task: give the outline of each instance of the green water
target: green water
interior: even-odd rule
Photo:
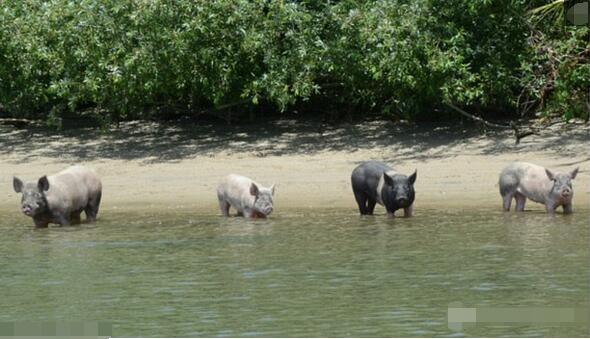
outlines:
[[[588,336],[588,322],[558,324],[528,323],[490,323],[450,330],[447,321],[447,309],[452,302],[468,307],[587,307],[590,295],[589,212],[578,210],[574,215],[550,217],[541,212],[502,214],[496,207],[477,210],[417,210],[414,218],[389,220],[382,215],[361,218],[350,210],[322,210],[280,211],[267,220],[248,221],[242,218],[223,218],[216,215],[199,215],[190,211],[159,211],[138,212],[102,211],[98,224],[33,230],[30,220],[13,211],[4,211],[0,217],[0,287],[0,322],[31,321],[97,320],[111,322],[113,336],[189,336]]]

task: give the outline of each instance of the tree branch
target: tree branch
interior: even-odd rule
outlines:
[[[521,131],[515,123],[512,120],[509,125],[502,125],[494,123],[487,121],[482,118],[466,112],[460,108],[449,102],[445,102],[445,104],[462,115],[483,124],[488,127],[504,129],[512,129],[514,133],[515,139],[516,144],[519,144],[521,139],[527,136],[538,134],[536,130],[529,126],[529,130],[525,131]]]
[[[447,102],[445,102],[445,104],[462,115],[479,122],[489,127],[505,129],[509,129],[513,127],[510,126],[504,125],[501,125],[489,122],[477,116],[470,114],[458,107],[451,103]]]

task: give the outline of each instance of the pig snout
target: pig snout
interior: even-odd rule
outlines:
[[[273,209],[273,207],[268,207],[264,209],[263,213],[266,215],[270,215],[272,213]]]
[[[567,198],[571,197],[572,193],[572,190],[569,188],[567,187],[563,189],[562,188],[561,195],[563,198]]]
[[[401,195],[396,198],[396,204],[401,207],[407,207],[409,204],[410,200],[408,196],[406,195]]]
[[[30,216],[31,215],[33,211],[33,207],[29,204],[23,204],[21,208],[22,213],[28,216]]]

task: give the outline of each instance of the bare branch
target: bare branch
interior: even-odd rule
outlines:
[[[511,126],[501,125],[489,122],[477,116],[470,114],[458,107],[451,103],[447,102],[445,104],[462,115],[479,122],[489,127],[507,129],[513,128]]]
[[[485,125],[489,127],[504,129],[512,129],[514,133],[515,139],[515,143],[519,144],[521,139],[527,136],[534,135],[538,134],[537,131],[530,126],[529,126],[527,131],[521,131],[517,125],[512,120],[509,125],[503,125],[492,123],[472,114],[468,113],[460,108],[451,103],[447,102],[445,104],[462,115],[474,120]]]

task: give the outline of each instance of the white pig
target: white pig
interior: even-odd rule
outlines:
[[[230,206],[237,210],[237,215],[249,218],[266,218],[273,210],[273,197],[275,186],[274,184],[269,188],[265,188],[248,178],[240,175],[230,174],[222,179],[217,189],[217,194],[221,213],[225,216],[229,216],[229,212]]]
[[[64,225],[80,222],[80,215],[83,210],[89,223],[95,221],[99,208],[102,192],[102,184],[95,172],[83,166],[72,166],[52,176],[43,176],[35,182],[25,184],[17,177],[13,177],[13,185],[15,192],[22,193],[21,206],[22,213],[32,218],[37,227],[47,227],[49,223]]]
[[[579,168],[577,168],[568,173],[558,173],[534,164],[522,162],[514,162],[505,167],[500,175],[499,181],[500,193],[503,199],[503,207],[505,211],[509,211],[512,199],[516,199],[516,211],[523,211],[525,204],[527,198],[538,203],[544,204],[548,213],[553,214],[558,206],[563,206],[563,211],[567,214],[573,211],[572,206],[573,190],[571,181],[576,177]]]

